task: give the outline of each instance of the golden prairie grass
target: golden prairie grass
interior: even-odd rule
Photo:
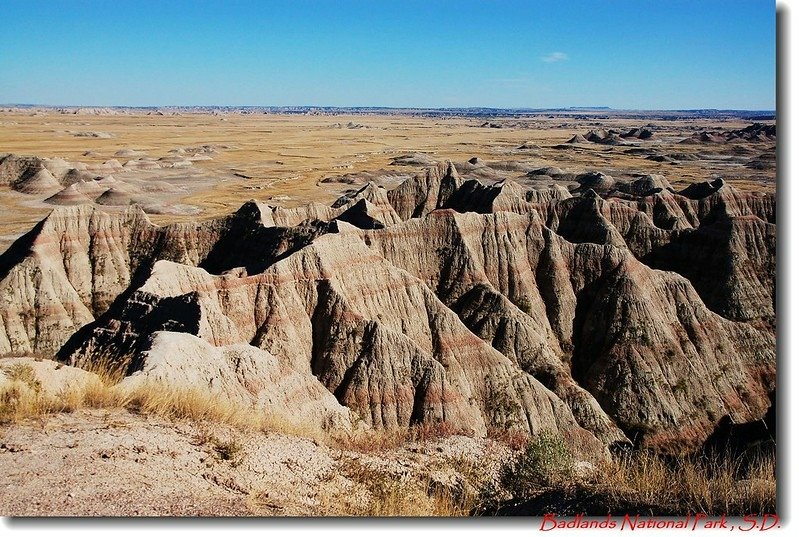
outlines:
[[[196,168],[219,178],[236,171],[252,179],[219,181],[189,193],[181,202],[203,207],[205,218],[226,215],[253,197],[290,196],[284,204],[295,205],[310,201],[331,203],[343,192],[334,185],[318,185],[321,179],[346,172],[381,169],[389,164],[391,156],[418,151],[433,152],[436,157],[464,161],[474,156],[487,160],[507,158],[523,143],[532,142],[542,148],[533,153],[520,153],[512,158],[535,159],[541,166],[554,165],[575,171],[619,169],[666,175],[676,188],[708,178],[714,172],[730,175],[727,162],[723,168],[708,168],[708,161],[681,161],[677,174],[670,165],[624,153],[625,147],[592,146],[576,151],[563,151],[555,148],[573,135],[596,127],[595,119],[573,120],[577,123],[566,127],[563,117],[539,118],[530,127],[505,125],[498,139],[496,129],[477,128],[474,118],[430,118],[399,116],[283,116],[267,114],[232,114],[222,118],[203,113],[160,117],[138,114],[112,115],[36,114],[3,111],[0,147],[11,153],[63,158],[95,165],[115,157],[116,150],[128,147],[144,150],[150,157],[162,157],[177,146],[198,146],[212,142],[229,146],[213,156],[213,160],[194,163]],[[0,237],[26,231],[49,212],[47,204],[32,203],[15,195],[0,195]],[[707,122],[703,120],[657,121],[660,134],[676,134]],[[774,190],[774,184],[734,177],[734,186],[753,191]],[[88,140],[68,133],[87,129],[114,133],[114,138]],[[159,224],[194,220],[194,215],[153,215],[152,220]],[[603,119],[605,128],[625,129],[631,125],[628,118]],[[331,129],[334,123],[361,122],[374,129]],[[701,148],[666,143],[663,152],[694,152]],[[724,121],[725,128],[740,128],[749,124],[741,120]],[[97,156],[83,155],[90,148]]]
[[[569,505],[587,506],[597,512],[649,512],[662,515],[693,513],[740,515],[774,513],[776,509],[776,462],[773,450],[763,450],[742,455],[731,452],[673,457],[665,457],[653,452],[641,450],[610,457],[595,464],[592,471],[575,472],[573,454],[567,453],[568,444],[558,437],[544,434],[531,439],[499,472],[499,488],[493,489],[482,505],[486,513],[499,512],[507,500],[510,505],[527,504],[532,511],[539,506],[551,506],[553,501],[563,502],[564,515],[571,514]],[[530,515],[544,515],[530,511]]]
[[[0,423],[14,423],[30,417],[40,416],[46,414],[67,411],[71,410],[72,397],[61,398],[48,396],[43,390],[41,383],[31,365],[22,363],[14,363],[3,367],[1,371],[5,380],[0,389]]]
[[[633,501],[651,505],[669,505],[676,511],[686,511],[714,514],[774,513],[776,509],[776,462],[773,454],[760,454],[750,457],[743,457],[727,454],[710,457],[689,456],[668,460],[655,454],[644,451],[613,459],[601,468],[598,476],[600,485],[613,499]]]
[[[32,368],[26,364],[14,364],[3,369],[7,381],[0,388],[0,423],[17,423],[27,419],[43,417],[50,414],[76,411],[82,409],[123,409],[137,414],[158,416],[170,420],[184,420],[201,423],[218,423],[241,429],[281,433],[318,440],[326,437],[322,431],[309,425],[292,422],[281,416],[201,390],[173,387],[161,382],[144,382],[125,386],[118,383],[121,378],[120,373],[110,368],[95,368],[96,376],[88,376],[84,380],[56,393],[50,393],[43,389]]]
[[[65,408],[50,398],[43,397],[23,382],[14,380],[5,384],[0,390],[0,424],[16,423],[27,418],[63,411]]]

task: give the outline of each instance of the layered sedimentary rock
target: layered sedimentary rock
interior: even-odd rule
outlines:
[[[0,257],[0,353],[58,353],[59,359],[79,366],[110,359],[134,378],[158,378],[195,387],[207,386],[229,397],[265,407],[301,407],[300,416],[338,420],[347,406],[369,427],[393,428],[440,421],[481,435],[494,428],[556,431],[595,452],[604,444],[636,442],[673,452],[698,447],[724,418],[740,423],[761,419],[769,407],[776,376],[774,317],[776,210],[774,196],[741,194],[719,180],[675,192],[665,178],[651,175],[623,183],[603,174],[582,174],[573,193],[560,186],[526,188],[509,179],[487,184],[461,178],[452,162],[435,165],[389,192],[371,182],[332,204],[283,209],[250,201],[229,217],[199,223],[156,227],[136,207],[114,216],[83,206],[59,208]]]
[[[774,142],[777,138],[777,129],[776,125],[771,125],[755,123],[744,128],[740,129],[725,131],[703,131],[692,134],[689,138],[685,139],[682,143],[718,143],[741,142],[752,142],[756,143],[769,142]]]
[[[677,437],[681,443],[698,442],[732,406],[743,421],[766,410],[771,383],[761,384],[761,379],[774,376],[774,339],[753,327],[725,320],[707,309],[688,281],[674,274],[651,270],[639,262],[627,249],[608,245],[572,244],[545,227],[535,213],[520,215],[505,213],[482,215],[437,211],[422,220],[413,220],[386,230],[363,233],[364,240],[393,263],[423,278],[473,331],[550,387],[569,405],[582,424],[607,441],[616,434],[604,412],[627,433],[640,436],[651,426],[666,438]],[[726,382],[762,386],[757,392],[730,396],[731,386],[718,382],[716,388],[705,387],[706,378],[725,378]],[[679,364],[701,363],[700,375],[689,375]],[[683,428],[680,424],[691,418],[697,431]],[[692,417],[701,398],[703,415]],[[656,382],[640,383],[649,374]],[[573,381],[577,379],[591,395]]]
[[[566,406],[537,380],[514,367],[511,361],[468,330],[454,313],[445,307],[422,281],[397,268],[346,234],[333,233],[317,238],[314,243],[277,262],[258,275],[245,277],[234,274],[215,276],[198,268],[159,260],[144,283],[65,347],[62,357],[79,366],[97,354],[121,356],[132,372],[141,369],[142,345],[154,332],[165,331],[190,333],[218,347],[251,343],[277,356],[286,356],[292,369],[315,377],[370,426],[392,428],[427,422],[445,421],[461,429],[485,434],[487,427],[515,425],[533,433],[547,428],[590,441],[592,436],[578,426]]]
[[[0,186],[6,186],[33,199],[57,206],[67,205],[94,204],[105,207],[122,208],[136,204],[149,214],[195,214],[201,210],[193,206],[177,203],[160,197],[166,194],[184,194],[193,189],[192,182],[186,182],[184,177],[176,177],[170,169],[192,167],[195,156],[187,158],[172,155],[158,159],[144,157],[127,161],[124,166],[114,159],[101,163],[69,162],[60,158],[46,158],[22,156],[13,154],[0,154]],[[124,150],[116,154],[131,156],[140,152]],[[84,156],[99,156],[88,151]],[[197,170],[190,175],[197,178]],[[166,180],[155,180],[159,175]],[[117,174],[117,178],[112,177],[111,173]]]
[[[450,162],[437,164],[427,169],[425,173],[404,182],[397,188],[388,193],[388,199],[401,219],[406,220],[410,218],[423,216],[436,209],[446,206],[451,195],[462,186],[463,182],[454,165]]]
[[[225,218],[194,224],[179,224],[162,227],[153,226],[141,209],[135,206],[120,214],[108,214],[84,205],[57,209],[27,234],[16,241],[0,258],[0,315],[3,321],[0,331],[0,353],[54,353],[79,328],[103,313],[114,300],[127,289],[138,270],[147,268],[157,260],[167,260],[195,266],[205,262],[214,268],[251,265],[256,267],[268,261],[269,256],[280,256],[296,242],[305,240],[302,233],[275,227],[263,228],[260,212],[249,203],[235,214]],[[259,248],[242,248],[253,237],[247,232],[252,229],[262,230]]]
[[[140,386],[157,383],[180,387],[198,393],[221,397],[243,407],[265,408],[269,410],[271,418],[298,427],[346,431],[352,428],[353,417],[315,377],[297,372],[278,357],[248,344],[235,344],[227,346],[214,346],[204,340],[186,333],[156,332],[149,336],[143,346],[140,368],[120,384],[123,389],[135,389]]]
[[[389,199],[402,219],[422,216],[436,209],[452,208],[460,212],[473,211],[483,213],[506,211],[518,213],[539,212],[549,227],[572,242],[591,242],[629,248],[636,257],[654,267],[677,272],[689,278],[712,310],[732,320],[761,320],[769,324],[774,324],[776,201],[774,194],[740,193],[722,180],[695,184],[681,192],[675,192],[663,176],[646,176],[628,183],[619,182],[604,174],[588,173],[577,177],[581,187],[572,196],[560,186],[539,190],[527,190],[510,180],[488,185],[462,180],[452,165],[444,163],[428,170],[426,174],[407,181],[399,188],[389,193]],[[702,251],[694,251],[683,244],[699,244]],[[749,229],[746,239],[736,240],[743,233],[743,228]],[[740,276],[742,272],[758,275],[753,279]],[[712,228],[725,231],[711,233]]]

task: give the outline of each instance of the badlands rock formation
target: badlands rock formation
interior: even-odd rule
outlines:
[[[209,158],[203,148],[188,148],[193,151],[184,151],[185,157],[172,155],[158,159],[147,157],[132,158],[123,164],[114,158],[101,164],[88,164],[77,162],[68,162],[59,158],[28,157],[11,154],[0,154],[0,186],[9,186],[11,190],[26,195],[30,199],[37,199],[51,205],[68,205],[95,204],[107,207],[125,207],[137,203],[149,214],[192,214],[196,208],[170,202],[162,197],[170,194],[186,194],[185,188],[154,178],[168,174],[175,168],[189,169],[197,158]],[[126,149],[115,152],[117,157],[133,157],[142,152]],[[161,197],[159,201],[149,198],[150,193]]]
[[[774,287],[776,237],[774,196],[742,194],[720,180],[675,192],[663,176],[648,176],[624,183],[602,174],[582,174],[572,192],[561,186],[528,189],[508,178],[492,184],[462,179],[453,163],[439,163],[388,191],[371,182],[332,204],[286,209],[250,202],[233,214],[213,221],[156,227],[137,206],[115,215],[84,205],[58,208],[0,257],[0,353],[43,353],[78,367],[109,360],[134,379],[156,379],[218,391],[226,396],[339,426],[355,416],[368,427],[387,428],[442,422],[481,435],[492,429],[552,430],[589,452],[609,445],[634,443],[674,452],[698,448],[724,419],[743,424],[765,416],[776,379]]]
[[[576,134],[566,142],[567,144],[594,143],[608,145],[616,145],[623,144],[626,139],[650,140],[653,136],[653,132],[647,128],[632,128],[625,132],[623,132],[613,129],[599,129],[591,130],[584,135]]]
[[[760,123],[755,123],[744,128],[726,131],[702,131],[694,133],[688,138],[682,141],[685,143],[718,143],[741,142],[774,142],[777,138],[777,130],[776,125],[768,125]]]

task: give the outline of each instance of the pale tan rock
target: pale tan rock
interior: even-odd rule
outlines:
[[[52,397],[64,396],[71,391],[79,391],[94,382],[100,383],[99,377],[95,374],[82,369],[68,366],[52,360],[24,356],[0,358],[0,391],[6,388],[18,377],[24,378],[21,382],[35,392]]]
[[[315,374],[324,385],[371,426],[391,428],[444,420],[456,427],[484,434],[487,425],[511,425],[534,433],[546,429],[584,436],[588,445],[592,436],[578,427],[565,405],[533,378],[515,367],[509,360],[466,329],[455,314],[446,308],[421,281],[394,267],[358,242],[340,234],[327,234],[258,275],[243,279],[232,276],[215,277],[196,268],[158,261],[151,275],[120,311],[122,318],[97,327],[70,359],[80,363],[87,358],[85,351],[125,350],[126,342],[135,342],[161,318],[166,307],[179,322],[172,327],[190,332],[217,346],[250,341],[278,356],[287,356],[296,370]],[[508,403],[496,408],[497,399]]]
[[[428,168],[424,174],[405,181],[397,188],[388,193],[387,197],[401,219],[406,220],[413,217],[420,217],[438,208],[444,207],[449,202],[449,197],[463,185],[463,181],[452,163],[448,161]]]
[[[141,368],[118,384],[122,391],[149,385],[160,385],[173,390],[196,390],[243,407],[251,407],[253,412],[263,412],[271,418],[298,428],[306,427],[310,430],[333,430],[344,432],[352,428],[352,419],[349,411],[338,403],[333,395],[313,376],[296,372],[287,362],[253,346],[244,344],[216,347],[197,337],[184,333],[154,332],[139,358]]]
[[[75,205],[91,203],[93,201],[78,189],[77,184],[73,184],[67,187],[66,187],[56,194],[45,200],[45,202],[55,205]]]

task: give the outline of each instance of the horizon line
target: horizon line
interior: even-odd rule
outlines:
[[[9,103],[0,103],[0,107],[45,108],[99,108],[142,109],[176,109],[199,108],[234,109],[238,108],[265,109],[321,109],[336,110],[359,109],[390,110],[426,110],[433,111],[466,110],[525,111],[531,112],[546,111],[580,110],[603,111],[632,112],[692,112],[703,111],[726,112],[764,112],[776,114],[777,109],[697,107],[693,108],[618,108],[607,106],[567,106],[538,108],[534,107],[527,107],[469,106],[398,106],[376,105],[276,105],[220,105],[216,104],[186,105],[165,104],[159,105],[128,105],[68,104]]]

